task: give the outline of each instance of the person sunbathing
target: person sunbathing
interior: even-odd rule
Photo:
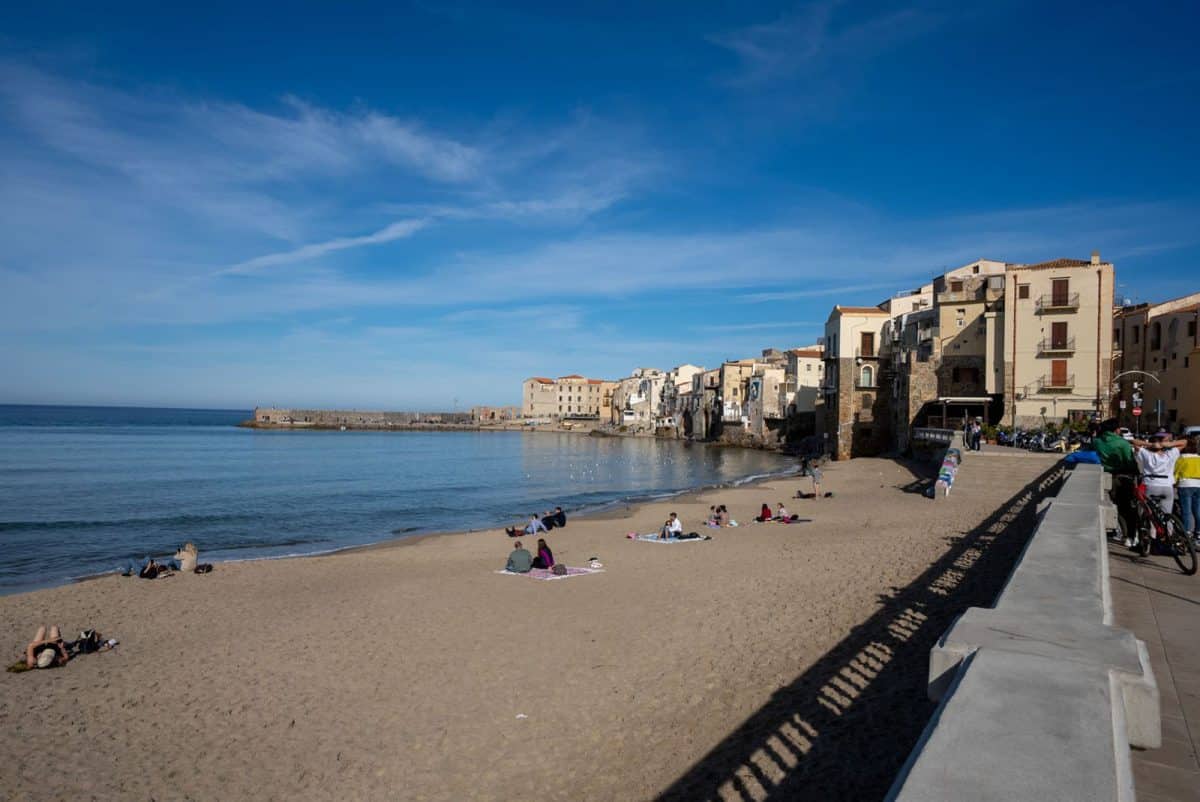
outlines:
[[[539,539],[537,545],[537,555],[533,558],[532,567],[534,568],[551,569],[555,564],[554,557],[550,548],[544,539]]]
[[[50,626],[48,638],[45,625],[39,627],[32,642],[27,646],[25,660],[27,668],[37,668],[41,669],[64,665],[70,660],[70,655],[57,626]]]

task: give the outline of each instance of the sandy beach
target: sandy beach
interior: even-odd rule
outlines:
[[[771,788],[788,788],[787,798],[879,798],[932,710],[924,698],[924,657],[949,617],[968,605],[986,603],[1000,586],[1032,525],[1030,484],[1053,464],[1048,458],[996,458],[988,471],[969,463],[952,497],[936,503],[908,490],[921,471],[889,459],[863,459],[827,466],[824,485],[833,499],[792,500],[810,481],[793,478],[648,504],[606,518],[576,519],[547,537],[558,559],[574,567],[599,557],[604,572],[551,582],[496,574],[512,545],[500,530],[426,537],[417,541],[321,557],[220,564],[212,574],[150,581],[115,576],[0,599],[0,643],[8,664],[18,657],[39,623],[59,624],[69,636],[90,626],[121,641],[113,652],[79,657],[61,669],[4,674],[0,687],[0,796],[6,798],[535,800],[763,799]],[[630,542],[625,533],[656,531],[671,510],[710,541],[670,545]],[[792,525],[750,523],[762,502],[779,502],[811,522]],[[725,503],[742,527],[716,530],[700,526],[710,504]]]

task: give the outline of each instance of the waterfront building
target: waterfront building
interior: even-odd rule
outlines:
[[[821,400],[821,387],[824,377],[823,347],[819,344],[790,349],[786,352],[787,360],[784,385],[781,389],[782,394],[780,404],[789,415],[815,413],[817,405]]]
[[[1097,251],[1089,260],[1058,259],[1033,265],[1006,265],[1003,316],[1003,340],[996,348],[1003,356],[1004,422],[1014,426],[1032,427],[1066,418],[1087,419],[1110,409],[1113,336],[1114,269],[1112,263],[1102,262]]]
[[[661,404],[655,424],[656,429],[668,428],[674,430],[677,436],[683,436],[684,432],[683,422],[684,414],[690,409],[690,398],[693,376],[704,371],[702,367],[686,363],[675,367],[667,372],[661,391]]]
[[[836,459],[881,453],[888,448],[889,427],[876,424],[886,420],[887,399],[880,397],[879,373],[881,366],[881,334],[891,315],[884,306],[864,307],[835,305],[825,325],[823,357],[825,364],[822,389],[823,409],[818,424],[818,433],[822,436],[831,455]]]
[[[652,428],[660,413],[662,400],[662,390],[668,376],[664,371],[654,368],[636,368],[630,376],[617,382],[614,390],[611,422],[617,425],[647,429]]]
[[[522,394],[522,414],[526,419],[539,420],[603,420],[603,414],[608,413],[611,406],[614,383],[599,379],[590,379],[577,374],[552,379],[543,377],[532,377],[523,381]]]
[[[1109,412],[1131,429],[1145,431],[1161,425],[1175,429],[1200,424],[1200,320],[1200,292],[1159,303],[1126,304],[1115,310],[1113,325],[1113,368],[1114,391]],[[1142,414],[1139,421],[1133,414],[1135,393],[1140,396]],[[1142,385],[1135,391],[1134,382]],[[1143,371],[1151,376],[1131,371]]]
[[[470,412],[472,421],[477,424],[498,423],[516,420],[522,416],[522,408],[515,406],[503,406],[499,407],[487,406],[473,406]]]

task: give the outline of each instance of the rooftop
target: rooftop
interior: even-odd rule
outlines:
[[[890,316],[889,312],[876,306],[868,307],[835,305],[834,311],[846,314],[858,314],[873,315]]]
[[[1032,264],[1018,264],[1010,263],[1006,265],[1006,270],[1010,271],[1019,270],[1032,270],[1055,269],[1092,266],[1091,260],[1085,260],[1066,258],[1060,258],[1044,262]]]

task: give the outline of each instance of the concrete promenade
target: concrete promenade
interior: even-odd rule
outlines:
[[[1130,630],[1147,645],[1159,687],[1162,716],[1162,747],[1150,750],[1132,750],[1132,760],[1138,802],[1200,800],[1200,763],[1197,759],[1197,744],[1200,739],[1200,575],[1189,577],[1182,574],[1169,556],[1152,556],[1142,561],[1118,543],[1109,543],[1110,584],[1115,625]]]

